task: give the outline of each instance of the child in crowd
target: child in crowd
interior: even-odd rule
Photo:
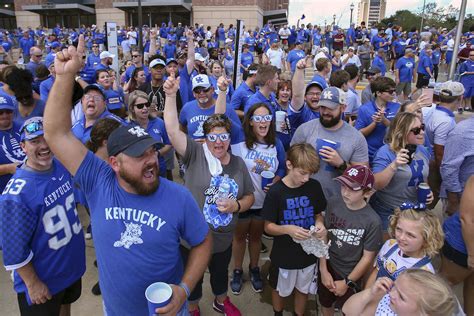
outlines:
[[[377,252],[380,248],[383,240],[382,226],[380,218],[367,202],[369,198],[373,193],[374,179],[372,171],[364,165],[356,165],[347,169],[342,176],[335,178],[341,185],[341,196],[334,197],[328,200],[328,204],[325,216],[325,224],[331,244],[329,251],[329,259],[321,258],[319,266],[321,278],[319,280],[318,294],[323,314],[325,316],[334,314],[334,305],[341,307],[348,298],[360,289],[363,276],[369,271]]]
[[[394,281],[401,272],[409,268],[420,268],[435,273],[431,260],[442,248],[444,239],[444,234],[439,220],[432,211],[422,209],[407,203],[395,211],[390,220],[389,232],[392,239],[387,240],[378,254],[374,269],[367,283],[366,287],[370,287],[379,277],[388,277]]]
[[[265,198],[262,214],[265,221],[265,231],[269,234],[275,236],[271,253],[271,265],[269,275],[269,281],[272,288],[272,302],[275,316],[281,315],[284,307],[284,298],[294,293],[294,315],[304,315],[305,308],[310,288],[315,291],[317,274],[317,258],[304,252],[302,247],[292,240],[304,240],[310,238],[310,226],[315,225],[316,229],[315,238],[325,238],[326,234],[321,213],[326,207],[326,200],[320,184],[317,180],[311,179],[310,176],[319,170],[319,158],[314,148],[309,144],[295,144],[289,150],[287,154],[286,166],[288,170],[287,175],[280,181],[271,186]]]

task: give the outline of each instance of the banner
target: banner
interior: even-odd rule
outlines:
[[[114,22],[106,22],[105,25],[106,34],[107,38],[107,51],[112,54],[115,55],[111,68],[115,70],[116,74],[119,75],[118,53],[117,29],[117,24]]]
[[[244,24],[243,20],[237,20],[237,32],[235,41],[234,45],[235,49],[234,56],[234,69],[232,81],[235,90],[239,86],[242,81],[242,76],[240,73],[241,56],[242,48],[243,43],[244,45],[243,36],[243,30]]]

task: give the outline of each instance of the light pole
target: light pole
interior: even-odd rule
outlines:
[[[350,8],[351,13],[350,14],[350,25],[352,25],[353,19],[353,12],[355,5],[354,7],[354,3],[351,3]]]
[[[450,65],[448,76],[448,79],[451,80],[455,77],[454,76],[456,69],[456,62],[459,49],[460,39],[462,34],[462,30],[464,22],[467,3],[467,0],[462,0],[459,14],[458,23],[456,31],[456,35],[455,40],[453,51],[453,60]]]
[[[333,16],[333,25],[335,25],[336,15],[335,13]]]

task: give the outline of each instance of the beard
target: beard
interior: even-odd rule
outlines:
[[[334,117],[330,119],[326,119],[322,116],[320,116],[319,120],[322,126],[326,128],[330,128],[333,127],[338,124],[341,119],[340,118],[341,112],[339,115]]]
[[[119,174],[121,178],[134,188],[137,194],[146,196],[154,193],[157,189],[159,185],[159,169],[157,164],[153,164],[153,171],[156,177],[155,181],[151,183],[147,184],[142,181],[141,177],[147,168],[151,167],[149,165],[144,167],[141,172],[140,176],[133,175],[123,168],[123,166],[120,166]]]

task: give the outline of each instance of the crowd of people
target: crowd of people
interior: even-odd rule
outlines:
[[[11,273],[21,315],[70,315],[70,305],[80,298],[85,270],[85,238],[94,240],[99,280],[92,293],[102,295],[104,315],[147,315],[148,311],[145,289],[155,281],[171,284],[174,293],[169,304],[154,311],[161,315],[200,315],[200,299],[211,294],[214,311],[229,316],[242,315],[230,294],[241,295],[247,278],[254,293],[263,292],[266,282],[271,287],[274,316],[283,315],[286,297],[293,296],[294,315],[305,315],[309,295],[316,295],[323,315],[333,315],[336,309],[347,315],[459,315],[474,315],[474,116],[461,117],[462,111],[471,111],[474,85],[474,25],[461,39],[458,56],[453,56],[454,34],[445,29],[404,30],[396,25],[341,28],[333,25],[322,28],[312,24],[278,28],[269,23],[259,29],[243,31],[239,65],[235,68],[236,27],[171,24],[143,28],[143,39],[135,27],[118,27],[119,54],[108,52],[106,35],[94,25],[76,30],[56,26],[50,33],[43,28],[0,31],[0,190],[0,245],[5,268]],[[268,280],[260,273],[263,236],[273,239]],[[90,225],[83,229],[76,207],[79,203],[90,215]],[[457,64],[457,80],[440,80],[450,63]],[[452,290],[452,286],[464,282],[462,307]],[[203,293],[203,275],[208,268],[212,293]],[[308,84],[304,76],[311,69],[315,72]],[[243,264],[247,248],[250,259],[248,269]],[[438,256],[442,265],[433,264]],[[325,253],[317,256],[311,250]]]

